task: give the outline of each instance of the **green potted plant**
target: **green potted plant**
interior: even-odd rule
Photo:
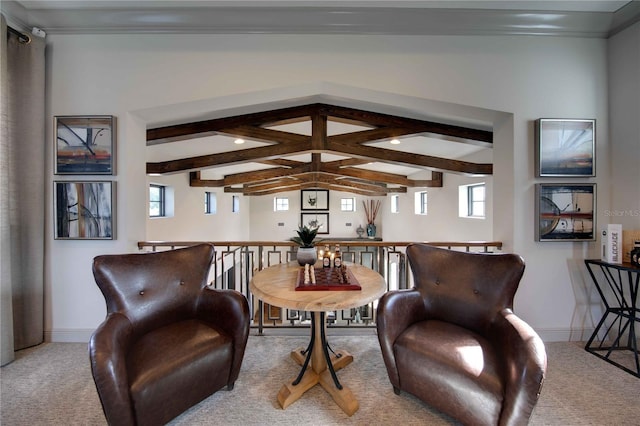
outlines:
[[[317,259],[317,254],[315,246],[315,243],[320,242],[316,238],[319,228],[319,226],[314,226],[300,225],[296,231],[297,235],[289,239],[298,244],[297,257],[298,262],[302,267],[306,264],[314,265]]]

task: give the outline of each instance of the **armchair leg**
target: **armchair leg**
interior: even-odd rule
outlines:
[[[232,391],[234,387],[235,383],[235,382],[228,384],[227,387],[227,391]]]
[[[401,393],[401,389],[395,386],[393,386],[394,393],[397,395],[400,395]]]

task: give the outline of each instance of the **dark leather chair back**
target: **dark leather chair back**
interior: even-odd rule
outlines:
[[[151,255],[147,253],[99,256],[94,259],[93,271],[96,282],[105,297],[108,313],[119,312],[126,316],[133,326],[135,334],[139,335],[171,323],[195,317],[199,295],[207,283],[208,267],[212,262],[214,250],[211,245],[201,245],[194,247],[174,251],[158,252]]]
[[[539,397],[546,370],[546,354],[544,344],[533,328],[512,312],[514,296],[524,272],[524,261],[520,256],[513,254],[490,254],[459,252],[422,244],[414,244],[407,247],[406,252],[413,275],[415,288],[387,292],[379,299],[376,322],[378,338],[389,379],[397,395],[405,391],[466,425],[518,425],[527,423]]]
[[[423,244],[414,244],[407,248],[406,253],[413,275],[415,288],[422,294],[432,319],[439,319],[483,334],[487,331],[490,323],[494,321],[496,315],[504,308],[512,308],[513,300],[525,267],[524,262],[520,256],[513,254],[490,255],[481,253],[469,253],[446,250]]]
[[[112,425],[152,425],[165,424],[187,409],[224,387],[231,391],[239,374],[247,342],[250,325],[249,305],[245,296],[234,290],[210,289],[206,285],[215,250],[210,243],[162,252],[96,256],[93,267],[95,280],[103,294],[107,305],[107,316],[93,333],[89,345],[89,352],[92,373],[107,422]]]

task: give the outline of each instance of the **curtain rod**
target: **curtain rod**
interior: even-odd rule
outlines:
[[[7,32],[13,34],[18,37],[19,41],[23,43],[28,43],[31,41],[30,36],[25,34],[18,30],[11,27],[12,26],[7,26]]]

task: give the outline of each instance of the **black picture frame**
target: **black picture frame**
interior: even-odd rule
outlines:
[[[537,120],[535,125],[536,153],[536,177],[594,177],[596,173],[596,161],[595,149],[596,121],[592,119],[548,119],[542,118]]]
[[[307,226],[312,227],[319,226],[317,234],[329,234],[329,212],[310,212],[304,213],[304,211],[301,215],[301,226]]]
[[[115,148],[116,120],[114,116],[106,115],[95,115],[91,116],[54,116],[54,136],[55,140],[54,161],[54,174],[59,175],[115,175]]]
[[[319,189],[305,189],[301,191],[301,211],[307,211],[314,210],[312,211],[323,210],[329,210],[329,190]]]
[[[583,184],[563,183],[544,184],[536,184],[536,226],[535,230],[536,240],[541,242],[596,241],[596,183],[590,183]]]
[[[115,182],[109,181],[54,181],[54,213],[55,217],[54,230],[54,238],[58,240],[115,240]]]

